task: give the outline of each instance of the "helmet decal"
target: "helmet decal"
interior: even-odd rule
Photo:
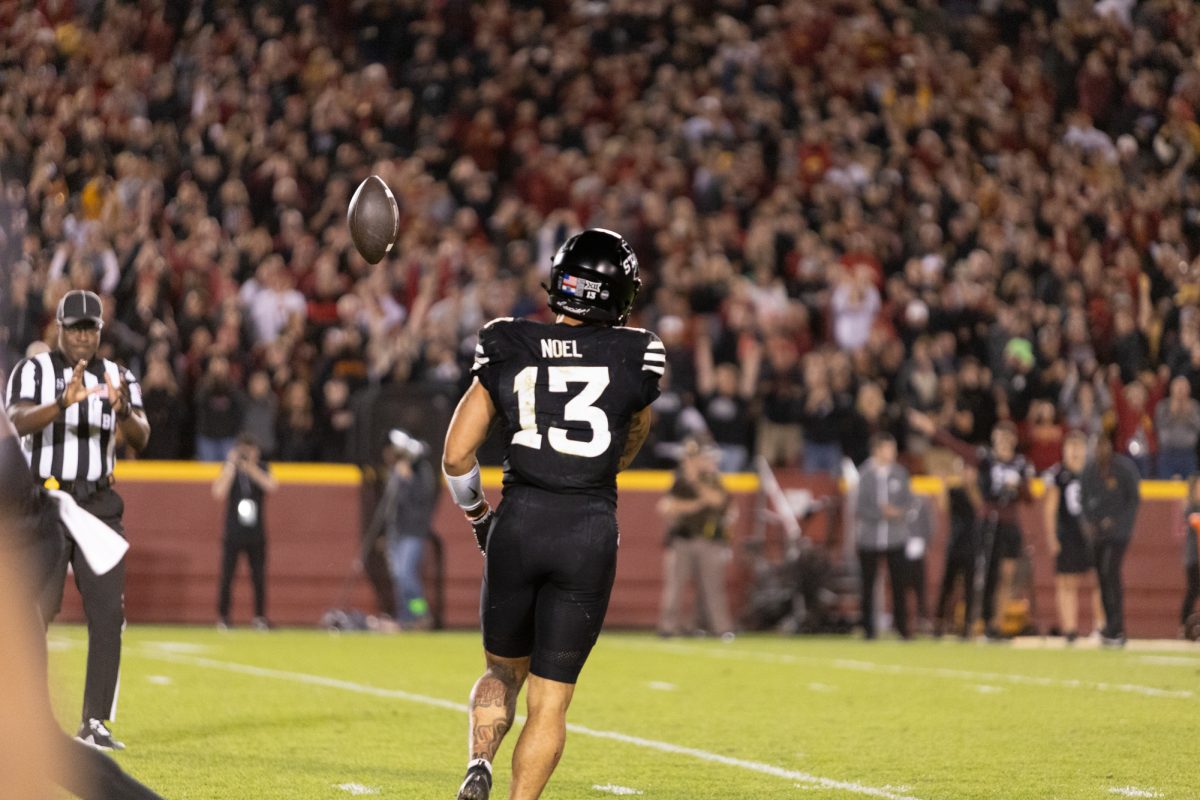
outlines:
[[[622,325],[628,316],[641,284],[638,274],[638,260],[631,246],[618,234],[604,229],[589,229],[567,239],[554,255],[548,290],[550,309],[586,321]]]

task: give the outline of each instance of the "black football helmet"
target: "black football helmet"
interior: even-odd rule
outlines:
[[[552,263],[549,286],[545,287],[549,294],[549,306],[554,312],[585,321],[619,325],[627,320],[640,287],[638,260],[631,247],[620,235],[606,229],[594,228],[582,232],[568,239],[557,252]]]

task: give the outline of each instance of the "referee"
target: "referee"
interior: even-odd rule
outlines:
[[[73,496],[78,504],[123,536],[123,499],[112,489],[117,431],[133,449],[140,449],[147,443],[151,429],[142,409],[141,391],[132,372],[96,355],[103,321],[101,299],[93,292],[73,289],[62,298],[57,309],[58,334],[57,349],[21,360],[10,376],[5,403],[34,476],[51,489],[59,489]],[[103,750],[121,750],[125,746],[113,739],[106,723],[115,717],[123,625],[124,562],[102,576],[96,575],[73,541],[68,538],[67,546],[55,564],[42,566],[50,577],[42,597],[44,619],[49,622],[59,611],[68,562],[72,567],[88,621],[89,645],[82,720],[77,739]]]

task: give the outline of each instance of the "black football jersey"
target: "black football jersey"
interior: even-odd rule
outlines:
[[[1060,494],[1057,516],[1057,535],[1061,537],[1081,532],[1082,504],[1082,496],[1080,474],[1073,472],[1060,464],[1050,469],[1046,474],[1044,480],[1058,487]]]
[[[556,324],[500,318],[481,328],[472,372],[490,394],[502,426],[506,444],[505,486],[526,485],[556,492],[594,494],[615,500],[618,462],[625,446],[632,417],[659,397],[659,380],[665,370],[665,349],[655,334],[637,328]]]
[[[1023,456],[1018,455],[1009,461],[1000,461],[989,449],[982,449],[978,470],[980,490],[984,498],[1000,509],[1016,504],[1020,496],[1019,488],[1021,483],[1034,475],[1034,471]]]

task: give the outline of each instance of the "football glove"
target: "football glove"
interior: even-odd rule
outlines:
[[[483,511],[479,516],[473,518],[467,517],[470,523],[480,552],[485,555],[491,526],[494,519],[495,515],[491,508],[485,504]]]

